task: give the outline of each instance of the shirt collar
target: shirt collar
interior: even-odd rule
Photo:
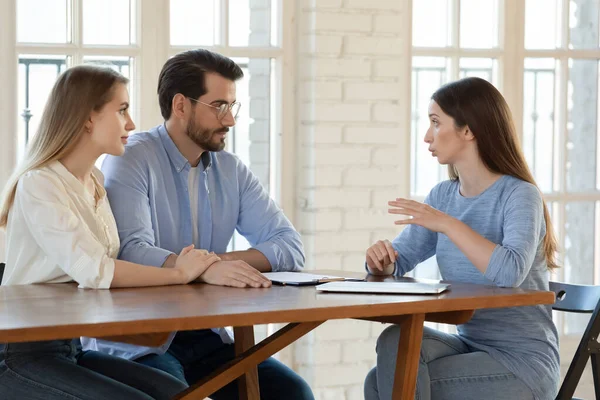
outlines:
[[[164,147],[171,162],[173,166],[174,166],[178,173],[184,170],[189,163],[185,157],[181,153],[169,135],[167,130],[164,124],[158,127],[158,132]],[[212,164],[212,156],[210,151],[204,151],[201,156],[201,161],[204,170],[208,170]]]
[[[85,198],[91,198],[93,201],[94,194],[88,192],[82,182],[81,182],[59,161],[54,161],[48,165],[48,168],[61,177],[75,193]],[[106,196],[106,192],[98,177],[101,172],[94,167],[91,175],[101,200]]]

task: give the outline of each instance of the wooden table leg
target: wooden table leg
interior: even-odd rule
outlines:
[[[401,331],[399,342],[394,383],[394,387],[392,400],[413,400],[415,395],[417,375],[418,371],[423,330],[423,326],[425,318],[424,314],[409,315],[400,324]]]
[[[239,400],[260,400],[258,374],[256,365],[247,372],[239,377],[238,380]],[[255,345],[255,342],[253,326],[247,327],[234,327],[235,349],[236,358]]]
[[[322,324],[325,321],[316,321],[314,322],[292,323],[287,325],[262,341],[215,370],[210,374],[201,379],[189,388],[175,396],[174,400],[203,400],[221,388],[253,370],[255,371],[258,364]],[[248,342],[246,338],[245,330],[241,335],[236,331],[236,341],[239,340]],[[258,394],[258,385],[256,385],[255,397],[246,397],[249,399],[259,399]],[[251,329],[243,327],[242,329]],[[246,386],[248,389],[249,382]]]

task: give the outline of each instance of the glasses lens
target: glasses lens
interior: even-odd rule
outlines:
[[[223,104],[219,106],[218,115],[218,119],[220,120],[224,118],[230,110],[234,119],[237,117],[241,104],[239,103],[234,103],[230,105],[228,104]]]
[[[221,104],[218,108],[218,119],[220,120],[224,118],[226,116],[229,109],[229,105],[227,104]]]
[[[231,112],[234,119],[237,118],[241,105],[241,103],[236,103],[238,102],[231,104]]]

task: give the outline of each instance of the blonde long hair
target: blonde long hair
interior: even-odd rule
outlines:
[[[455,125],[458,129],[468,126],[475,137],[479,154],[484,165],[493,172],[514,177],[537,186],[521,149],[510,109],[500,92],[489,82],[481,78],[469,77],[448,84],[440,88],[432,95],[432,99],[438,104],[445,113],[454,119]],[[543,211],[546,227],[546,232],[544,240],[544,252],[549,270],[558,268],[556,256],[558,246],[548,208],[544,201]],[[461,180],[455,165],[448,165],[448,172],[451,180]]]
[[[9,179],[0,197],[0,228],[6,228],[9,212],[14,202],[17,184],[20,178],[29,171],[41,168],[61,158],[70,153],[84,132],[85,124],[89,119],[92,111],[100,111],[102,107],[112,99],[115,84],[128,84],[128,79],[110,68],[88,65],[80,65],[68,69],[59,76],[52,89],[42,115],[37,132],[29,145],[25,158],[15,170]]]

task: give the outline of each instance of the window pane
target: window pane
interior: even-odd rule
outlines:
[[[589,285],[594,283],[594,264],[595,202],[574,202],[566,204],[565,239],[565,251],[564,282]],[[565,320],[565,333],[570,334],[583,333],[589,319],[589,315],[571,315],[568,313],[564,316]]]
[[[566,164],[567,190],[572,192],[577,191],[594,190],[596,186],[597,144],[598,127],[597,122],[598,96],[598,60],[580,60],[570,59],[569,64],[569,79],[567,105],[568,111]]]
[[[460,0],[460,46],[464,48],[492,48],[497,47],[498,41],[498,0]]]
[[[116,71],[117,71],[127,78],[131,78],[130,72],[131,66],[131,59],[128,57],[102,56],[84,56],[83,62],[87,64],[91,64],[109,67]]]
[[[460,78],[471,77],[478,77],[486,80],[494,84],[497,82],[497,63],[495,59],[477,58],[461,58],[459,62],[459,74]]]
[[[600,0],[570,0],[570,17],[569,22],[570,48],[581,49],[590,49],[597,48],[599,44],[599,20]]]
[[[274,70],[271,59],[261,59],[235,58],[233,59],[242,69],[245,77],[236,83],[236,99],[242,104],[235,125],[228,136],[227,150],[236,154],[243,163],[247,165],[258,178],[265,189],[270,192],[270,178],[271,162],[270,153],[273,140],[271,129],[275,115],[271,110],[273,105],[278,103],[273,99],[271,82],[274,78]],[[230,244],[233,250],[244,250],[250,247],[246,239],[236,231]]]
[[[277,5],[277,0],[273,1],[269,0],[256,1],[246,0],[229,0],[229,44],[233,46],[268,46],[277,44],[273,34],[275,33],[273,16],[276,14],[275,6]]]
[[[235,126],[229,140],[228,149],[233,152],[247,165],[259,179],[264,187],[268,189],[269,181],[270,148],[271,136],[270,132],[271,122],[271,59],[263,59],[235,58],[234,60],[242,69],[244,73],[244,78],[237,82],[236,89],[237,102],[242,103]]]
[[[69,5],[67,0],[17,0],[17,41],[21,42],[46,43],[66,43],[70,41],[70,32],[69,27],[71,22]]]
[[[421,0],[417,1],[413,1],[413,46],[418,47],[445,47],[450,45],[449,3],[448,0]]]
[[[120,45],[127,45],[133,42],[130,37],[131,27],[131,5],[129,0],[83,0],[83,44]]]
[[[555,128],[555,107],[556,93],[557,65],[554,59],[525,59],[524,86],[523,133],[523,149],[528,163],[541,190],[547,193],[557,189],[555,182],[555,168],[554,161],[558,151],[558,145],[557,132]]]
[[[171,45],[180,46],[211,45],[219,44],[217,38],[219,15],[218,0],[171,0],[170,5],[170,39]]]
[[[19,136],[18,141],[19,149],[23,149],[27,143],[35,134],[39,125],[39,121],[49,94],[59,73],[66,69],[67,61],[67,57],[56,55],[49,56],[39,55],[19,55],[18,78],[18,113],[19,111],[18,124]]]
[[[411,105],[412,109],[411,138],[412,147],[411,152],[412,165],[411,192],[412,196],[425,196],[439,182],[448,178],[447,167],[439,165],[436,158],[432,158],[427,145],[422,141],[429,126],[428,108],[431,96],[440,86],[447,82],[449,75],[449,60],[444,58],[426,57],[414,57],[412,72],[412,96]]]
[[[560,37],[561,0],[526,0],[525,47],[529,49],[550,49],[560,46]]]

